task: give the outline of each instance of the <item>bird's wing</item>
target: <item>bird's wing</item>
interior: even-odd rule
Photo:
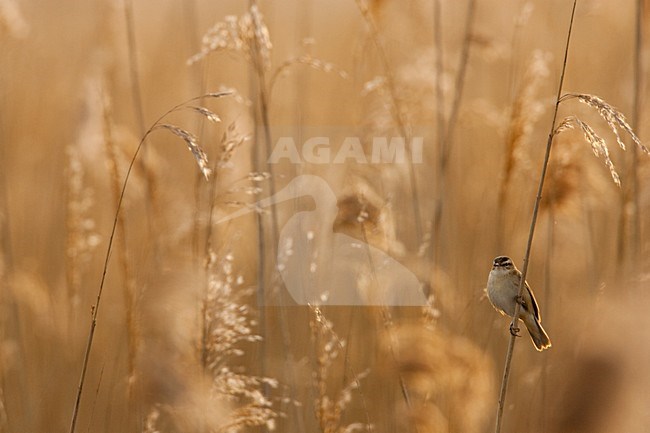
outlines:
[[[531,300],[531,301],[533,312],[537,320],[541,322],[541,313],[533,293],[529,286],[527,282],[526,281],[525,286]]]
[[[527,297],[524,292],[523,297],[524,301],[522,306],[525,310],[530,311],[528,305],[527,298],[531,298],[530,299],[530,304],[532,304],[532,311],[535,316],[537,320],[541,322],[541,313],[533,293],[526,280],[525,285],[526,292],[529,296]],[[517,273],[516,283],[518,288],[521,280],[521,274]]]

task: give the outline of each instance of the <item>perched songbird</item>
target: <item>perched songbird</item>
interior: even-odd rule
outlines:
[[[494,259],[492,269],[489,275],[486,292],[490,301],[497,310],[503,314],[513,317],[517,300],[522,304],[519,313],[519,319],[523,321],[537,350],[541,351],[552,346],[551,342],[541,324],[541,314],[532,291],[526,281],[521,298],[518,297],[518,290],[521,279],[521,273],[515,266],[510,258],[505,256],[499,256]],[[516,329],[511,329],[511,332],[516,333]]]

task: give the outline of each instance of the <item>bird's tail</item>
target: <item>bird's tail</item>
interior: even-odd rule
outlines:
[[[551,347],[551,342],[546,332],[539,321],[535,319],[531,320],[526,320],[525,323],[530,335],[534,345],[539,352],[543,350]]]

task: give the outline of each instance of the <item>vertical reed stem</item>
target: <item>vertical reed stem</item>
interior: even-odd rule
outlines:
[[[642,109],[643,73],[643,36],[644,28],[643,24],[644,8],[644,0],[637,0],[636,5],[636,23],[634,65],[634,100],[631,125],[634,130],[638,132],[641,109]],[[632,253],[632,264],[636,268],[641,252],[641,248],[640,241],[642,233],[639,200],[638,156],[639,151],[638,146],[632,145],[632,159],[630,175],[631,179],[631,198],[633,205],[632,224],[631,231]]]
[[[553,115],[551,126],[548,137],[545,154],[540,177],[536,199],[534,206],[530,228],[523,263],[522,275],[518,290],[519,296],[523,294],[532,245],[543,189],[545,179],[550,158],[556,123],[558,110],[561,99],[564,80],[568,58],[570,41],[573,25],[577,0],[574,0],[572,10],[566,42],[563,63]],[[511,332],[505,363],[498,404],[496,418],[495,433],[500,433],[503,419],[503,411],[505,403],[507,387],[511,369],[514,346],[516,335]],[[520,303],[516,301],[515,309],[511,325],[511,329],[516,328],[521,307]]]

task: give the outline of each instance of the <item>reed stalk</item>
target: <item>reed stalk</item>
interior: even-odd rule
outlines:
[[[542,195],[545,180],[550,158],[553,141],[556,131],[556,124],[558,111],[562,96],[562,92],[569,52],[570,43],[573,26],[577,0],[574,0],[568,29],[563,62],[553,116],[546,146],[546,149],[535,202],[523,262],[522,274],[518,290],[519,296],[523,294],[532,246]],[[497,409],[495,429],[495,433],[500,433],[503,419],[503,411],[505,404],[507,388],[510,375],[515,342],[517,336],[516,332],[511,332],[505,363]],[[517,329],[517,324],[521,307],[520,303],[516,301],[514,314],[510,327],[511,331]]]

